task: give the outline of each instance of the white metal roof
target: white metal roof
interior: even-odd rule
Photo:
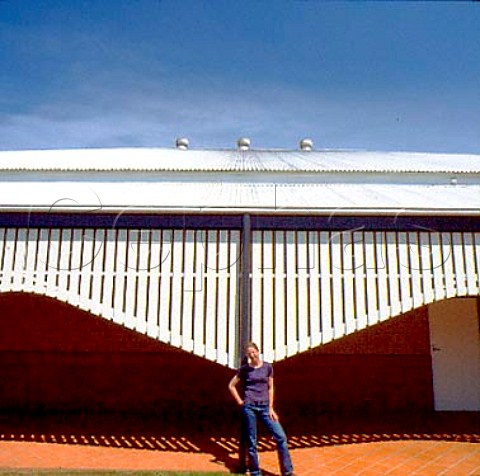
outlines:
[[[80,209],[104,211],[188,211],[202,213],[212,211],[231,213],[250,210],[272,213],[333,213],[392,214],[403,213],[480,215],[480,155],[413,153],[406,152],[230,150],[120,149],[95,149],[24,151],[0,152],[0,211],[31,210],[66,211]]]
[[[0,171],[158,171],[205,171],[222,171],[253,172],[260,171],[283,172],[435,172],[466,173],[480,173],[480,155],[397,152],[377,152],[342,150],[325,150],[311,151],[289,150],[187,150],[152,148],[115,148],[107,149],[34,150],[20,151],[0,151]]]

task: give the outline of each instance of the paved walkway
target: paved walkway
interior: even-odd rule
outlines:
[[[177,430],[175,434],[151,430],[151,422],[122,421],[120,425],[107,424],[97,418],[87,422],[57,421],[44,417],[38,420],[3,417],[0,421],[0,469],[24,470],[31,469],[31,475],[37,470],[51,468],[96,470],[190,470],[232,472],[237,466],[238,440],[224,431],[212,436],[202,432],[192,436]],[[477,432],[478,414],[452,419],[417,421],[408,425],[398,420],[385,423],[359,422],[317,421],[309,425],[323,428],[321,432],[301,432],[292,428],[289,440],[297,473],[301,476],[336,475],[390,476],[480,475],[480,431]],[[272,441],[264,436],[261,440],[261,462],[266,476],[278,475],[277,459]],[[414,428],[418,424],[431,431],[416,432],[390,431],[396,428]]]
[[[455,476],[480,475],[480,445],[471,443],[436,441],[402,441],[369,443],[313,448],[292,449],[292,457],[298,474],[302,476],[334,475],[339,476],[361,475],[366,476],[405,476],[412,475],[421,476],[446,475]],[[0,445],[0,467],[6,469],[31,469],[34,475],[36,470],[50,468],[104,470],[189,470],[230,472],[223,462],[216,461],[212,455],[207,453],[182,453],[171,451],[152,451],[136,449],[97,447],[48,443],[16,442],[2,441]],[[268,475],[278,475],[276,452],[268,451],[261,454],[262,466]]]

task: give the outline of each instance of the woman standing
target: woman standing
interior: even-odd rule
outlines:
[[[259,464],[257,444],[257,418],[267,427],[276,442],[282,474],[284,476],[294,476],[292,463],[287,444],[287,438],[273,407],[274,396],[273,369],[272,365],[261,360],[258,346],[251,341],[245,346],[246,355],[248,362],[241,367],[229,383],[228,387],[235,400],[242,408],[242,414],[248,453],[248,464],[251,476],[261,476]],[[237,383],[241,383],[241,392],[237,390]]]

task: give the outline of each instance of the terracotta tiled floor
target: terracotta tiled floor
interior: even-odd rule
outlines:
[[[400,441],[398,442],[382,442],[296,449],[292,450],[292,457],[298,474],[304,476],[331,475],[342,476],[361,475],[366,476],[449,475],[453,476],[480,475],[480,445],[472,443],[437,441]],[[216,461],[212,454],[200,452],[184,453],[169,451],[87,446],[49,443],[2,441],[0,445],[0,467],[5,468],[31,469],[52,468],[75,469],[162,470],[180,470],[229,471],[221,461]],[[266,470],[266,474],[278,474],[276,455],[274,451],[268,451],[261,454],[262,467]]]
[[[236,466],[238,440],[226,431],[191,433],[177,428],[176,432],[159,427],[159,422],[126,420],[120,422],[106,421],[101,417],[90,417],[88,421],[72,421],[64,418],[60,420],[44,417],[39,419],[14,418],[2,416],[0,420],[0,468],[27,469],[56,468],[70,469],[165,470],[194,470],[231,472]],[[455,475],[480,475],[480,431],[477,432],[478,414],[420,419],[406,423],[404,419],[376,422],[318,420],[303,425],[308,431],[301,432],[301,423],[289,430],[292,457],[298,474],[304,476],[337,475],[390,476]],[[261,437],[261,463],[267,476],[278,475],[277,459],[271,440]],[[314,428],[322,429],[313,433]]]

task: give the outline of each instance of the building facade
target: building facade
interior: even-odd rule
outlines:
[[[97,317],[147,338],[139,349],[158,341],[164,350],[176,349],[233,370],[239,363],[244,342],[254,339],[261,347],[266,360],[273,362],[287,384],[283,392],[285,400],[323,403],[324,408],[382,405],[388,407],[448,410],[480,410],[480,350],[478,297],[480,286],[480,155],[464,155],[312,150],[308,140],[296,151],[250,149],[248,141],[240,141],[236,150],[190,150],[184,141],[175,149],[109,149],[0,152],[0,292],[15,299],[7,303],[2,318],[7,329],[13,328],[8,316],[16,314],[15,323],[24,319],[17,313],[21,301],[36,296],[54,300],[62,307]],[[3,339],[5,352],[23,337],[19,329]],[[36,327],[44,317],[25,318],[24,328]],[[407,387],[405,396],[394,397],[394,388]],[[315,390],[306,399],[300,390],[306,385]],[[296,377],[295,391],[288,374]]]

